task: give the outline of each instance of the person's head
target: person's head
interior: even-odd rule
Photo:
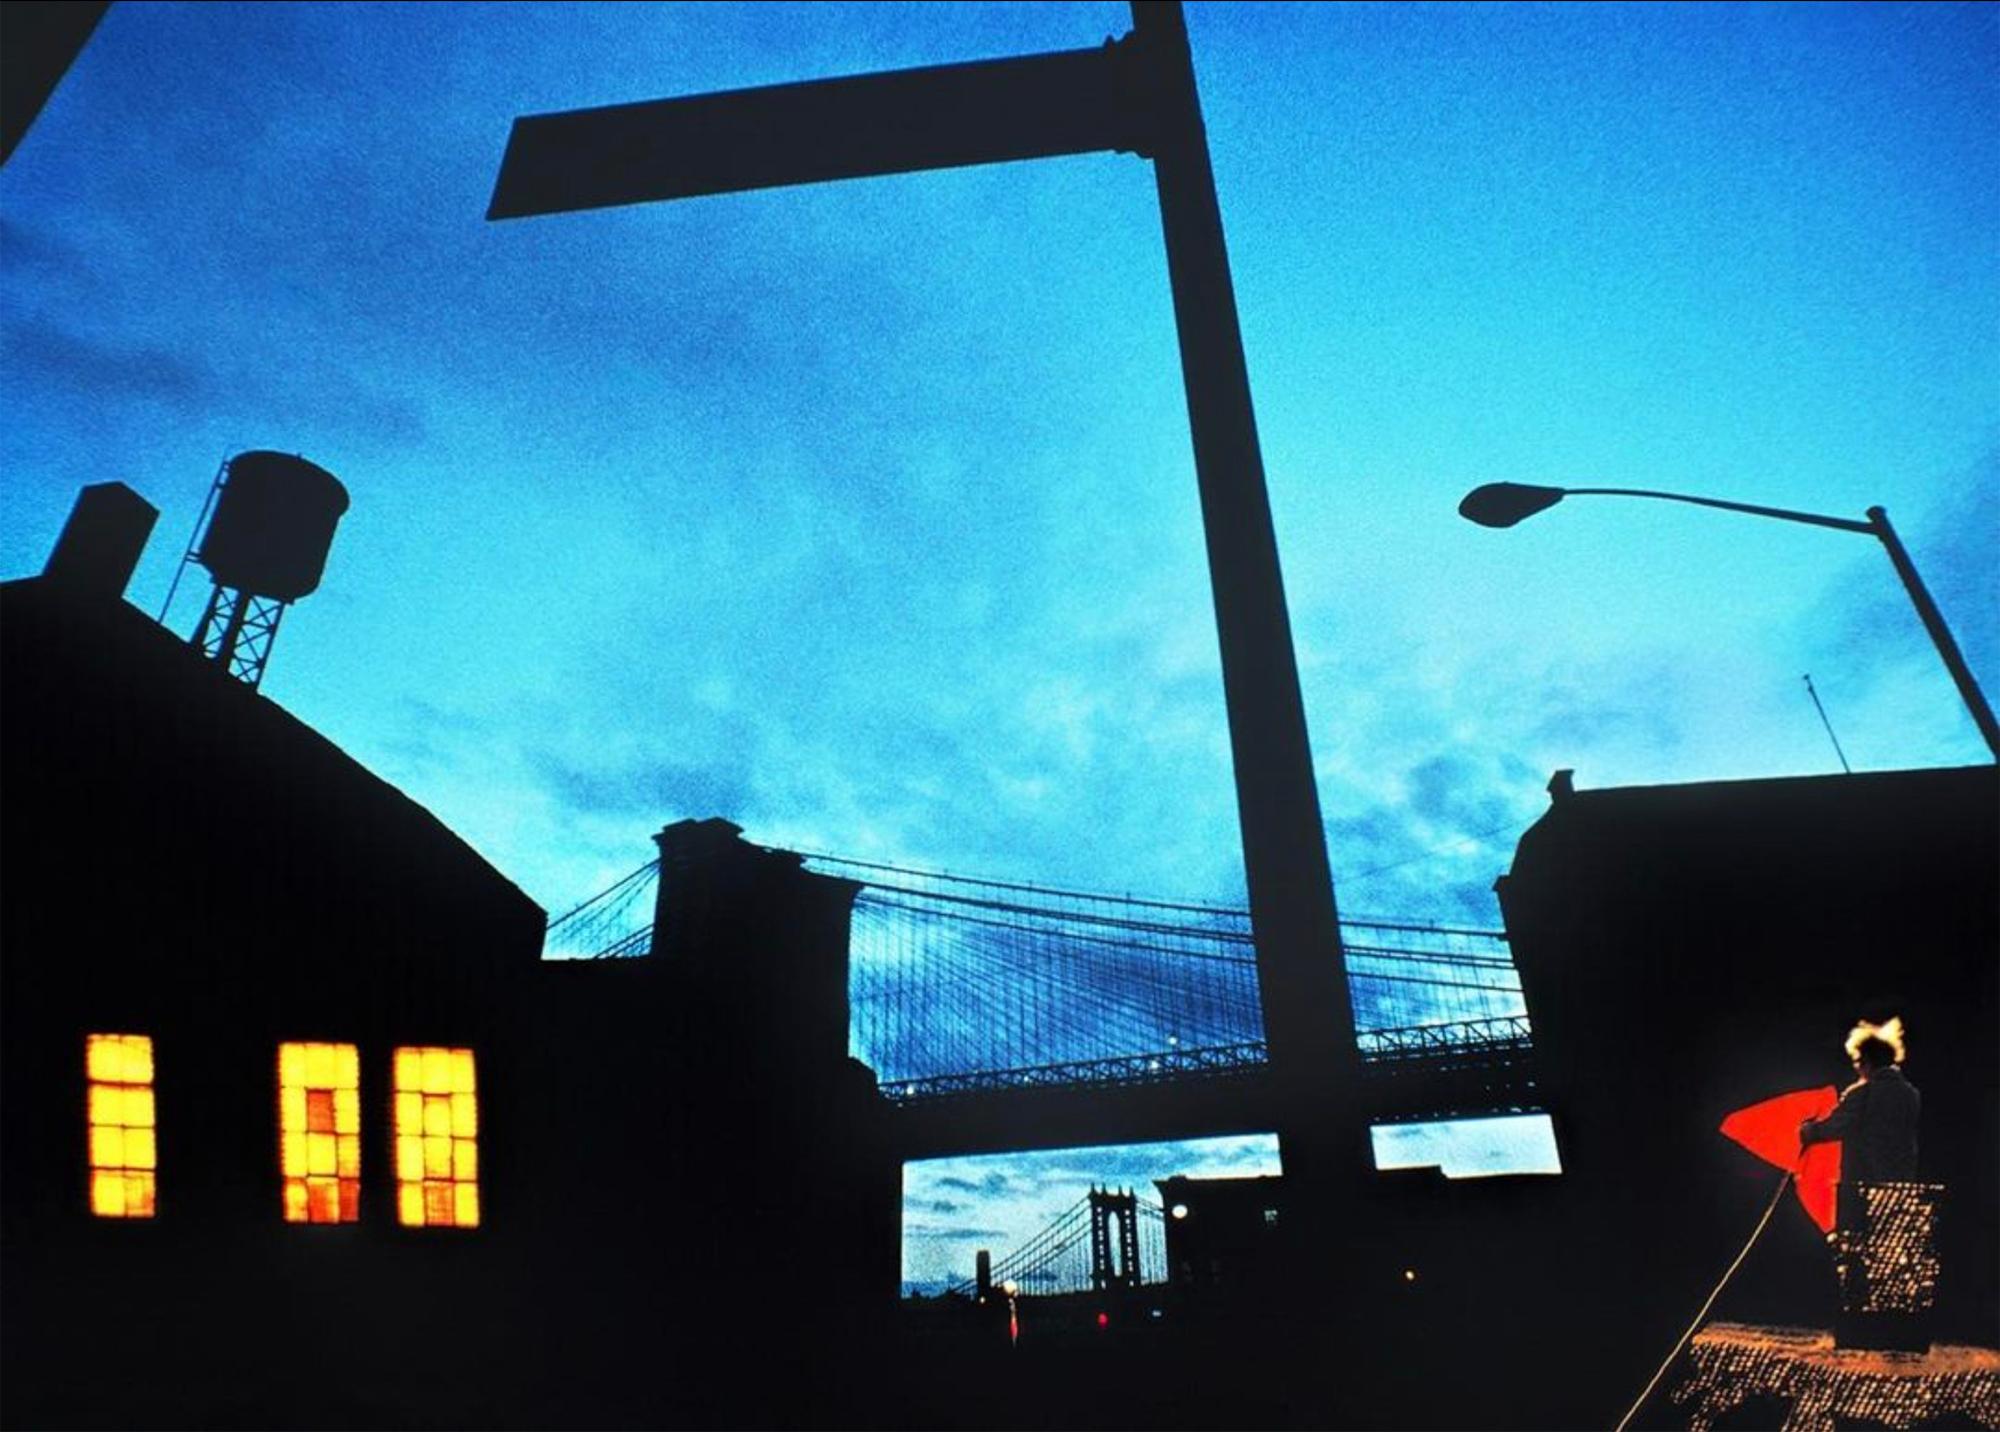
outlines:
[[[1880,1026],[1863,1019],[1850,1031],[1845,1042],[1846,1051],[1858,1074],[1865,1080],[1881,1069],[1902,1063],[1905,1056],[1905,1042],[1900,1017],[1892,1017]]]

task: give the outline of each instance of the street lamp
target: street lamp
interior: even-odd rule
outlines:
[[[1974,721],[1996,760],[2000,760],[2000,726],[1942,617],[1882,507],[1869,507],[1865,521],[1656,490],[1617,488],[1566,488],[1502,482],[1484,485],[1468,493],[1458,506],[1460,515],[1479,525],[1496,528],[1511,527],[1572,495],[1607,495],[1660,499],[1871,535],[1880,540]]]

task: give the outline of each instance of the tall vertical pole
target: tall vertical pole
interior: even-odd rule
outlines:
[[[1881,540],[1926,630],[1950,674],[1976,726],[1996,760],[2000,760],[2000,725],[1953,637],[1882,506],[1866,509],[1870,530]]]
[[[1280,1098],[1279,1147],[1289,1181],[1331,1192],[1357,1175],[1364,1155],[1356,1087],[1359,1061],[1300,686],[1221,219],[1181,7],[1176,0],[1133,0],[1134,39],[1154,112],[1151,140],[1213,590],[1266,1041]]]

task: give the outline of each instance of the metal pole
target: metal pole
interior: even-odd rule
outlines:
[[[1928,634],[1947,668],[1975,724],[1996,760],[2000,762],[2000,727],[1991,708],[1882,506],[1868,508],[1866,521],[1655,490],[1619,488],[1561,488],[1564,495],[1619,495],[1659,499],[1757,515],[1798,523],[1872,534],[1882,542]]]
[[[1215,607],[1265,1034],[1280,1104],[1278,1135],[1288,1180],[1330,1187],[1365,1168],[1356,1092],[1359,1060],[1305,717],[1224,237],[1181,7],[1176,0],[1133,0],[1134,38],[1154,106],[1153,155]]]
[[[1881,505],[1868,508],[1869,529],[1883,544],[1920,617],[1974,721],[1996,761],[2000,761],[2000,729],[1993,712],[1964,659],[1961,652]]]

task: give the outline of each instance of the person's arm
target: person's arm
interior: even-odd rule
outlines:
[[[1822,1118],[1803,1122],[1800,1129],[1800,1138],[1803,1145],[1840,1140],[1855,1127],[1859,1118],[1865,1082],[1850,1087],[1843,1095],[1835,1109]]]

